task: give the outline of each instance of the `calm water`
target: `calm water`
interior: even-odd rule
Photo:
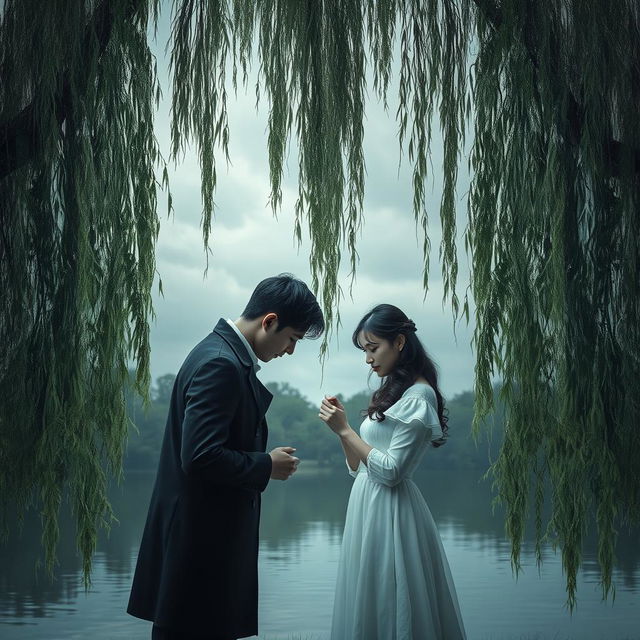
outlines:
[[[640,639],[640,553],[633,539],[621,537],[615,574],[616,602],[601,602],[594,540],[586,540],[584,566],[579,576],[578,609],[571,617],[564,607],[565,594],[559,556],[547,549],[540,574],[535,565],[532,544],[526,543],[523,556],[524,571],[516,582],[511,573],[508,543],[504,537],[501,515],[491,516],[489,488],[472,472],[425,472],[416,477],[437,522],[450,563],[469,639],[584,640]],[[53,583],[32,570],[40,552],[36,528],[28,522],[20,539],[13,538],[0,552],[0,637],[4,640],[136,639],[149,638],[150,624],[125,615],[129,587],[153,478],[150,474],[130,474],[125,487],[114,492],[113,501],[120,524],[114,527],[108,539],[102,539],[95,559],[92,589],[85,594],[79,575],[79,562],[74,552],[72,526],[63,522],[58,569]],[[272,640],[319,640],[327,638],[340,540],[351,479],[345,474],[305,474],[301,472],[288,483],[272,483],[264,495],[261,535],[260,574],[261,597],[260,606],[261,638]]]

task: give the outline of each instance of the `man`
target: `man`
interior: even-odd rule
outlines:
[[[256,635],[258,594],[257,567],[260,496],[270,479],[287,480],[299,464],[292,447],[279,447],[266,454],[267,428],[264,416],[273,396],[255,377],[259,362],[294,353],[298,339],[320,336],[325,326],[320,306],[306,284],[286,273],[259,282],[240,318],[235,321],[221,319],[211,333],[191,351],[179,371],[173,389],[157,475],[138,558],[128,609],[129,614],[154,622],[151,638],[158,640],[229,640]]]

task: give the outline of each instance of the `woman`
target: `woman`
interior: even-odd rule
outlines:
[[[334,397],[324,397],[319,416],[340,438],[350,473],[355,479],[348,505],[337,579],[331,635],[332,640],[458,640],[466,637],[449,568],[435,523],[420,491],[410,478],[427,449],[444,445],[447,429],[443,398],[438,388],[436,369],[415,333],[415,324],[397,307],[381,303],[363,317],[353,334],[353,344],[365,353],[367,365],[382,379],[382,384],[372,397],[359,435],[349,426],[343,405]]]

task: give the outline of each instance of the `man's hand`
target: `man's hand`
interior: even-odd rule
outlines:
[[[297,450],[292,447],[277,447],[269,453],[272,460],[272,466],[271,479],[286,480],[296,471],[299,462],[298,458],[291,455]]]

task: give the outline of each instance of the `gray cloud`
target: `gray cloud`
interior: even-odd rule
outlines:
[[[191,348],[209,332],[219,317],[238,317],[256,283],[267,276],[288,270],[310,283],[307,237],[299,249],[293,240],[293,211],[297,193],[297,160],[295,147],[290,152],[288,171],[284,177],[283,206],[275,219],[268,204],[269,186],[266,140],[266,103],[256,114],[254,94],[240,91],[238,97],[229,99],[231,165],[227,168],[219,152],[218,182],[208,275],[203,277],[207,260],[200,230],[200,173],[195,150],[188,149],[182,162],[170,174],[175,213],[173,218],[163,217],[157,251],[157,267],[163,282],[164,297],[155,296],[156,319],[152,328],[152,376],[176,371]],[[368,110],[365,132],[365,154],[367,173],[364,223],[358,249],[360,259],[351,299],[347,259],[340,275],[345,297],[341,303],[342,326],[334,333],[323,371],[318,360],[319,341],[302,341],[294,355],[266,364],[259,374],[263,381],[287,381],[316,403],[324,393],[339,393],[346,397],[367,387],[367,369],[362,355],[351,344],[351,331],[363,313],[378,302],[390,302],[402,308],[418,325],[420,337],[440,367],[443,391],[447,397],[472,387],[474,362],[470,344],[473,327],[459,324],[456,343],[451,312],[442,306],[442,283],[438,260],[441,147],[438,135],[434,135],[433,188],[429,194],[431,253],[430,266],[430,288],[425,301],[422,286],[422,239],[413,219],[410,168],[406,157],[398,174],[397,126],[393,115],[386,114],[380,105],[372,103]],[[156,122],[157,135],[167,157],[169,135],[168,112],[169,93],[165,62],[158,61],[165,97]],[[463,293],[468,283],[466,256],[462,255],[459,291]],[[461,202],[458,227],[463,230],[466,219],[465,205]],[[467,189],[468,175],[461,174],[461,194]],[[160,36],[156,56],[165,44]]]

